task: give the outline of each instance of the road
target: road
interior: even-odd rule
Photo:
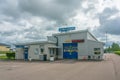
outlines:
[[[0,80],[120,80],[120,56],[118,56],[114,54],[105,54],[104,56],[104,60],[102,61],[79,61],[67,60],[63,60],[52,62],[33,62],[15,61],[0,61]]]

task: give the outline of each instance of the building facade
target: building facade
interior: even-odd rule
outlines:
[[[103,47],[103,43],[98,41],[88,30],[81,30],[83,31],[78,31],[63,33],[54,34],[52,35],[58,39],[58,47],[59,45],[60,49],[58,49],[58,55],[59,53],[58,57],[61,59],[102,59],[103,53],[104,53],[103,50],[104,52]]]
[[[51,55],[52,56],[55,58],[56,58],[55,54],[56,56],[56,50],[57,46],[55,45],[56,43],[55,42],[45,41],[42,41],[38,42],[24,43],[16,44],[16,54],[15,58],[18,59],[30,60],[28,59],[37,60],[45,60],[43,59],[49,60]]]
[[[16,51],[16,59],[19,59],[20,57],[18,56],[22,54],[21,53],[23,53],[22,57],[21,55],[21,59],[28,59],[30,58],[38,60],[43,60],[43,55],[46,55],[48,61],[49,59],[50,61],[50,57],[52,56],[56,59],[75,59],[79,60],[84,59],[94,59],[101,60],[103,56],[104,51],[103,48],[103,43],[98,41],[88,30],[83,30],[79,31],[75,31],[62,33],[58,33],[51,35],[53,36],[48,36],[48,41],[46,42],[33,43],[25,44],[23,49],[22,47],[22,51],[21,48],[17,48],[16,49],[17,53]],[[27,54],[26,53],[27,58],[25,58],[25,51],[25,46],[29,47],[27,49],[28,51],[26,52]],[[41,50],[42,48],[43,50],[43,51]],[[19,45],[17,46],[19,47]]]

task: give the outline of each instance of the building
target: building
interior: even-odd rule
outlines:
[[[75,59],[79,60],[84,59],[99,59],[101,60],[103,56],[103,43],[98,41],[88,30],[79,30],[81,31],[76,31],[61,33],[57,33],[47,37],[49,39],[46,41],[36,42],[25,44],[20,45],[16,45],[17,48],[16,49],[17,53],[16,51],[16,59],[29,59],[29,58],[31,59],[42,60],[44,59],[44,55],[46,55],[46,59],[49,60],[51,56],[55,58],[56,59]]]
[[[24,43],[16,44],[16,54],[15,58],[18,59],[22,59],[29,60],[27,59],[38,60],[44,60],[45,58],[43,57],[46,57],[46,60],[49,60],[51,55],[52,56],[55,58],[56,56],[55,57],[56,53],[56,49],[57,47],[55,42],[49,41],[42,41],[38,42]]]
[[[53,36],[57,38],[58,40],[58,45],[60,48],[59,50],[58,48],[59,55],[58,53],[58,58],[63,59],[102,59],[103,53],[103,43],[98,41],[88,30],[80,30],[82,31],[77,31],[62,33],[53,34]]]
[[[10,46],[2,43],[0,43],[0,51],[10,51]]]

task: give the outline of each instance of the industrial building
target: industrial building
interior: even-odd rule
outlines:
[[[103,43],[98,41],[88,30],[82,30],[78,31],[73,31],[69,32],[57,33],[47,37],[47,41],[43,41],[37,42],[26,43],[16,44],[16,59],[34,60],[50,60],[51,57],[55,59],[74,59],[78,60],[85,59],[83,60],[90,59],[94,60],[98,59],[96,60],[101,60],[103,56]]]

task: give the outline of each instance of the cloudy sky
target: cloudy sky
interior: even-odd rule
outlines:
[[[87,29],[91,32],[101,41],[105,42],[105,33],[107,32],[108,43],[109,42],[120,42],[120,0],[0,0],[0,42],[8,43],[25,42],[35,41],[46,40],[46,36],[50,36],[53,32],[54,33],[58,32],[58,28],[66,25],[69,26],[76,26],[76,30],[80,30]]]

